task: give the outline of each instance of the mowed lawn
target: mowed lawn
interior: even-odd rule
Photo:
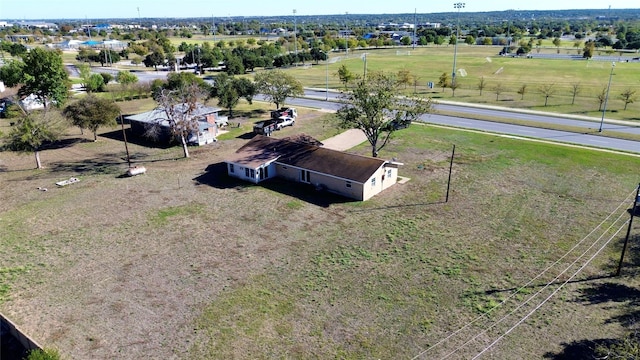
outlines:
[[[366,49],[331,55],[331,60],[327,63],[289,69],[305,86],[337,89],[344,88],[337,75],[338,70],[343,64],[352,72],[362,77],[365,71],[364,56],[366,52],[366,72],[381,71],[395,73],[402,70],[407,70],[418,79],[417,83],[408,84],[405,91],[435,98],[465,102],[492,104],[502,106],[598,117],[602,116],[598,96],[607,87],[611,68],[611,62],[590,60],[535,59],[504,57],[497,55],[501,48],[493,46],[471,46],[463,44],[458,46],[456,62],[458,88],[454,97],[450,88],[443,89],[437,85],[443,72],[451,79],[454,51],[453,46],[431,46],[422,48]],[[640,102],[640,62],[625,62],[632,57],[627,54],[616,64],[611,85],[606,117],[614,119],[639,120]],[[635,91],[634,102],[629,103],[626,111],[619,95],[628,90]],[[541,88],[546,85],[553,85],[546,107]],[[544,48],[540,53],[556,55],[556,49]],[[576,54],[576,50],[562,48],[561,54]],[[479,88],[480,78],[484,78],[484,88],[481,96]],[[573,96],[574,84],[579,88],[574,101]],[[500,94],[496,94],[495,89],[499,84],[502,88]],[[426,87],[429,82],[434,84],[433,90]],[[524,85],[524,94],[519,93]]]
[[[41,152],[45,170],[33,170],[33,155],[0,154],[0,310],[43,345],[59,348],[67,358],[240,358],[346,358],[411,358],[419,354],[425,359],[454,352],[454,358],[470,358],[517,321],[512,319],[486,333],[482,332],[549,282],[559,285],[570,277],[569,273],[554,279],[579,253],[563,256],[612,212],[608,226],[629,207],[637,183],[640,158],[419,125],[400,131],[380,155],[402,161],[401,176],[411,178],[362,204],[276,180],[257,187],[227,178],[222,161],[246,141],[251,122],[248,118],[214,145],[193,149],[191,159],[182,159],[180,147],[157,148],[133,141],[128,145],[134,164],[145,165],[147,174],[131,178],[121,178],[126,169],[124,147],[117,129],[105,131],[98,142],[84,141],[77,129],[70,129],[66,145]],[[590,344],[591,340],[623,336],[628,326],[627,319],[639,311],[637,300],[628,295],[640,291],[637,275],[640,262],[637,240],[631,244],[622,278],[611,278],[621,250],[622,230],[594,260],[533,315],[489,351],[492,359],[536,358],[565,351],[565,344]],[[307,110],[295,125],[276,134],[281,137],[306,132],[320,139],[336,134],[326,114]],[[444,203],[450,154],[456,144],[449,202]],[[82,181],[64,188],[56,188],[54,182],[74,176]],[[362,145],[351,151],[368,156],[369,147]],[[472,320],[490,310],[488,317],[465,328]],[[464,326],[464,336],[444,340]],[[557,260],[559,264],[549,273],[536,277]],[[635,240],[640,230],[638,221],[632,231]]]

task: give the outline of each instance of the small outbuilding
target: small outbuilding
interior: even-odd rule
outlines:
[[[174,137],[172,133],[171,124],[166,112],[160,107],[150,111],[125,117],[131,126],[131,131],[134,136],[143,137],[158,143],[167,143],[172,141]],[[187,141],[193,145],[203,145],[211,143],[215,141],[220,129],[228,124],[228,117],[219,115],[220,108],[201,105],[197,104],[195,109],[191,114],[197,122],[197,130],[189,135]],[[176,112],[186,111],[186,104],[180,104],[175,107]]]

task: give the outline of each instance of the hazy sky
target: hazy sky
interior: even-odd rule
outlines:
[[[273,16],[277,15],[292,16],[294,8],[298,15],[361,14],[412,13],[416,9],[418,13],[427,13],[455,11],[453,4],[458,1],[426,0],[406,0],[402,1],[384,0],[371,0],[367,1],[355,0],[234,0],[111,0],[29,0],[24,2],[15,0],[0,0],[0,19],[65,19],[138,18],[138,12],[141,17],[198,17],[257,16]],[[578,0],[540,0],[521,2],[510,0],[464,0],[465,8],[460,10],[472,12],[514,9],[523,10],[585,9],[628,8],[640,8],[639,0],[612,0],[608,1]]]

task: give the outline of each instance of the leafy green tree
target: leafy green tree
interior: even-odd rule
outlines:
[[[83,129],[89,129],[94,134],[94,141],[97,141],[97,131],[102,126],[107,126],[112,127],[117,125],[116,119],[120,113],[119,107],[112,101],[89,94],[89,95],[66,106],[62,114],[69,119],[73,125]]]
[[[12,129],[5,142],[5,147],[11,151],[34,152],[36,163],[36,169],[42,169],[40,157],[40,152],[44,143],[57,140],[62,130],[57,112],[46,111],[35,114],[24,114]]]
[[[8,52],[12,57],[17,57],[22,55],[27,52],[27,47],[22,44],[18,43],[14,43],[7,41],[2,41],[4,42],[0,42],[0,50]]]
[[[116,63],[121,60],[120,59],[120,54],[113,50],[110,49],[106,50],[101,50],[98,54],[98,58],[101,65],[102,66],[106,64],[111,64]]]
[[[345,64],[342,64],[339,68],[336,74],[345,87],[346,90],[348,85],[348,84],[353,81],[357,78],[356,74],[355,74],[348,69]]]
[[[85,85],[85,90],[90,93],[93,92],[100,92],[104,91],[105,87],[104,78],[99,74],[94,73],[89,76],[84,85]]]
[[[555,37],[552,42],[554,46],[558,47],[557,48],[557,53],[561,53],[560,52],[561,39],[559,37]]]
[[[411,38],[408,36],[403,36],[400,41],[402,45],[406,46],[411,45]]]
[[[62,60],[61,52],[49,50],[41,48],[34,48],[22,56],[22,61],[13,61],[0,69],[0,80],[10,87],[22,85],[17,93],[21,96],[28,96],[32,94],[47,108],[51,102],[58,106],[62,106],[68,97],[68,91],[70,84],[69,77]]]
[[[410,97],[402,98],[396,97],[398,84],[397,80],[394,76],[381,73],[372,73],[366,81],[360,80],[353,91],[345,94],[344,99],[344,105],[337,111],[338,127],[359,129],[363,131],[371,146],[372,157],[377,157],[380,151],[388,142],[392,134],[397,128],[393,125],[407,124],[423,115],[431,111],[431,99],[426,100],[416,97]]]
[[[468,45],[474,45],[476,40],[472,35],[467,35],[465,39],[465,43]]]
[[[104,81],[105,86],[106,85],[114,79],[114,77],[113,75],[109,73],[106,73],[102,72],[104,73],[99,73],[100,77],[101,75]]]
[[[119,71],[116,76],[115,80],[119,83],[124,86],[128,86],[134,84],[138,81],[138,77],[134,74],[128,71]]]
[[[240,99],[244,98],[251,104],[253,97],[256,93],[256,88],[254,83],[248,79],[244,78],[237,78],[229,76],[225,73],[222,73],[216,77],[215,85],[211,89],[211,97],[216,97],[220,106],[229,109],[229,117],[233,117],[233,108],[238,104]]]
[[[449,74],[445,72],[440,76],[438,83],[438,87],[439,85],[442,89],[442,92],[444,92],[445,88],[449,87],[450,85]]]
[[[87,47],[80,47],[78,54],[76,56],[76,60],[83,62],[87,62],[90,66],[90,63],[95,60],[98,59],[98,54],[94,49]]]
[[[595,42],[591,40],[590,40],[586,42],[583,49],[583,58],[590,59],[592,58],[595,51]]]
[[[157,72],[157,67],[164,64],[165,60],[165,56],[163,51],[161,49],[157,49],[157,50],[146,56],[143,62],[144,63],[146,67],[153,67]]]
[[[256,74],[255,80],[257,91],[265,96],[268,101],[275,104],[276,108],[280,108],[284,103],[287,97],[293,97],[302,95],[304,92],[302,83],[293,76],[280,70],[271,70]]]
[[[413,77],[411,73],[408,69],[402,69],[398,71],[397,76],[397,80],[399,85],[404,85],[405,90],[406,89],[408,85],[412,84]]]
[[[209,92],[210,86],[201,78],[200,78],[191,72],[173,72],[168,74],[166,83],[164,84],[163,88],[170,90],[179,90],[187,87],[194,84],[200,88],[204,92]]]

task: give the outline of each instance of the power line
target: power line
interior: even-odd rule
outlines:
[[[424,350],[412,358],[411,360],[417,359],[450,339],[467,328],[486,317],[504,304],[530,285],[569,255],[580,245],[592,235],[595,231],[601,227],[626,203],[629,198],[635,194],[635,188],[606,218],[561,257],[524,285],[519,288],[501,302],[490,309],[486,312],[472,320],[457,330],[447,336],[428,348]]]
[[[443,359],[452,355],[476,339],[507,319],[510,316],[527,304],[539,295],[545,290],[552,285],[573,266],[589,252],[604,236],[624,214],[623,212],[613,224],[609,226],[602,235],[577,258],[552,280],[546,284],[539,290],[518,306],[499,320],[479,333],[457,348],[443,357]]]
[[[625,221],[611,238],[600,247],[596,253],[592,255],[586,263],[582,266],[568,279],[564,282],[555,290],[544,300],[513,326],[488,346],[475,356],[471,359],[474,360],[479,357],[502,339],[516,328],[540,308],[568,283],[590,263],[613,239],[624,227],[628,221]]]

